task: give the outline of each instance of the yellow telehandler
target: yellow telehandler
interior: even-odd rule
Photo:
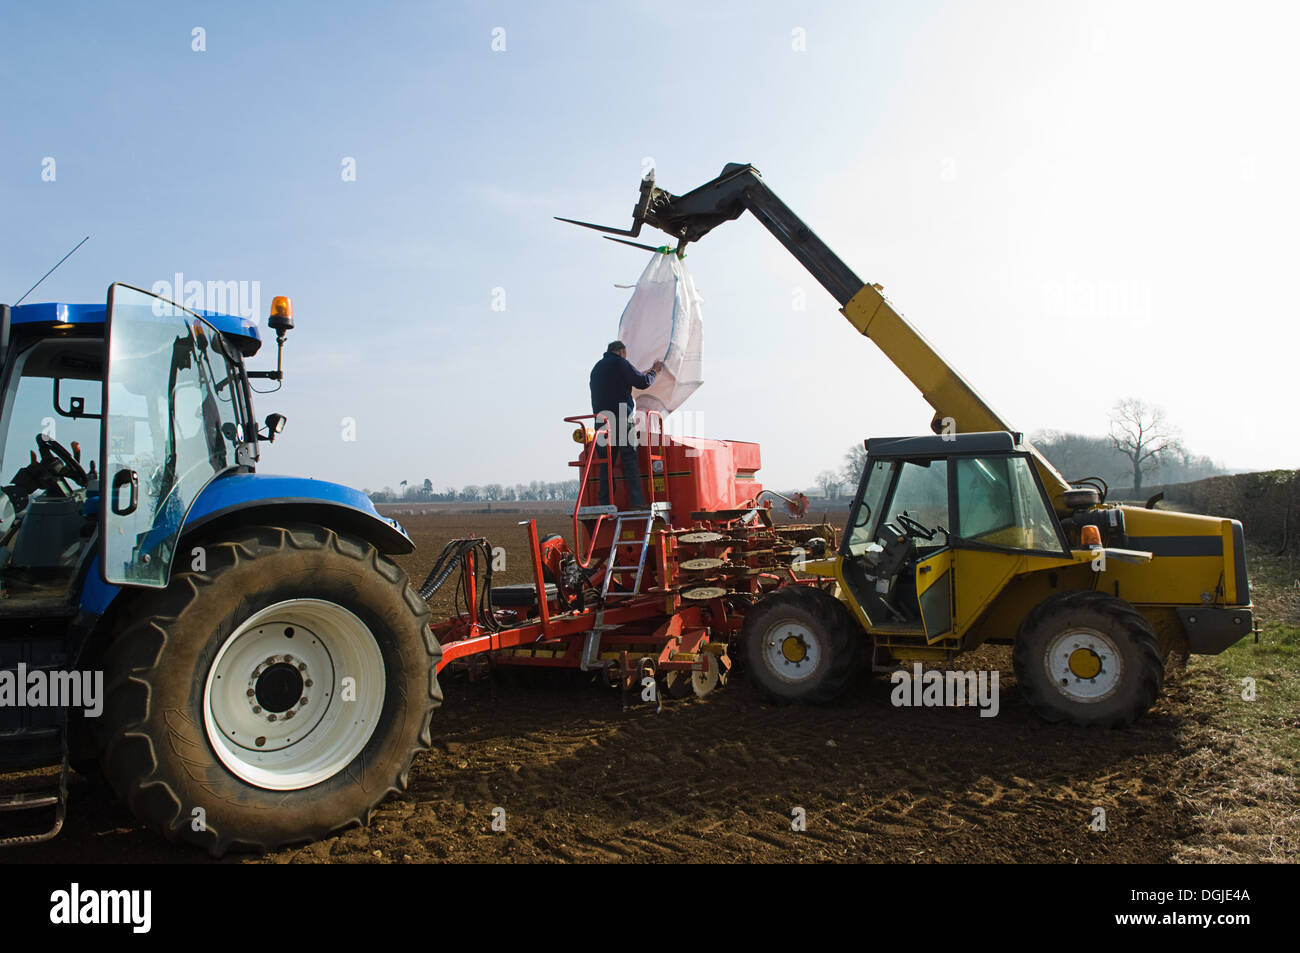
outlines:
[[[1089,725],[1126,725],[1149,710],[1161,690],[1169,653],[1217,654],[1253,630],[1242,525],[1236,520],[1107,503],[1105,483],[1095,478],[1069,481],[991,409],[982,398],[889,303],[878,285],[863,282],[775,195],[752,166],[729,163],[717,178],[681,196],[656,188],[653,171],[643,181],[629,230],[561,220],[634,239],[646,223],[676,238],[678,253],[718,225],[750,211],[840,303],[843,315],[905,374],[935,411],[931,435],[865,440],[866,461],[837,553],[814,552],[805,571],[835,581],[827,590],[787,586],[764,597],[745,614],[742,651],[751,682],[773,703],[824,702],[842,693],[865,658],[879,671],[917,664],[950,667],[953,657],[987,643],[1012,644],[1015,674],[1030,703],[1045,719]]]

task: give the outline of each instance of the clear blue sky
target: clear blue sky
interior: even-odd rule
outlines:
[[[438,486],[567,478],[573,447],[560,417],[587,410],[586,375],[612,333],[645,256],[552,220],[553,214],[626,224],[646,156],[664,187],[681,193],[716,175],[727,161],[749,162],[865,280],[882,282],[892,299],[1016,427],[1105,432],[1110,404],[1128,395],[1162,405],[1192,448],[1232,467],[1300,466],[1291,419],[1299,317],[1290,279],[1300,258],[1300,134],[1294,121],[1296,10],[1287,4],[1087,3],[645,3],[6,4],[0,18],[5,54],[0,60],[0,300],[12,301],[85,233],[94,237],[29,300],[99,301],[113,279],[148,287],[181,271],[187,279],[260,282],[263,311],[276,293],[294,297],[298,326],[288,339],[286,386],[258,407],[290,418],[264,467],[375,487],[428,477]],[[706,383],[688,404],[701,435],[761,441],[768,486],[804,486],[864,436],[926,431],[931,413],[907,382],[837,315],[832,300],[748,217],[694,245],[687,260],[704,297]],[[356,441],[341,439],[343,417],[356,419]],[[42,181],[45,157],[55,159],[56,180]],[[792,309],[797,287],[807,291],[807,311]],[[492,310],[494,288],[505,289],[505,311]],[[192,50],[194,28],[203,28],[206,51]],[[339,174],[350,156],[357,181]]]

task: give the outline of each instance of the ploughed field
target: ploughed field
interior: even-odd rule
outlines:
[[[1009,649],[989,648],[969,656],[959,668],[1000,670],[1001,704],[997,717],[981,718],[975,708],[894,708],[888,678],[864,674],[845,699],[827,708],[779,708],[761,704],[738,670],[726,687],[705,699],[665,700],[661,714],[645,703],[623,710],[619,692],[589,684],[573,673],[540,673],[469,683],[461,677],[444,678],[445,702],[433,721],[433,749],[416,757],[407,793],[380,806],[369,827],[262,857],[226,857],[223,862],[326,863],[569,861],[1163,862],[1216,860],[1296,860],[1295,762],[1273,757],[1257,737],[1222,714],[1240,701],[1238,683],[1214,661],[1194,660],[1187,672],[1170,678],[1155,710],[1128,730],[1094,731],[1042,723],[1023,702],[1012,673]],[[137,826],[125,810],[84,779],[75,778],[65,833],[49,844],[6,852],[4,861],[211,861],[202,853],[168,844]],[[507,550],[506,583],[530,581],[525,528],[517,524],[539,506],[501,503],[520,512],[395,512],[419,545],[415,554],[398,560],[417,586],[448,538],[479,534]],[[567,515],[552,504],[539,513],[539,531],[572,534]],[[446,614],[454,581],[441,594],[437,610]],[[1105,831],[1094,830],[1097,807],[1105,810]],[[806,829],[791,829],[800,812]]]

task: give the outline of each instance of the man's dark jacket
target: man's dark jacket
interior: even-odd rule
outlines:
[[[631,389],[647,389],[656,378],[655,371],[638,372],[630,362],[617,354],[607,351],[591,370],[590,387],[593,413],[608,411],[617,414],[621,405],[627,405],[629,416],[634,408]]]

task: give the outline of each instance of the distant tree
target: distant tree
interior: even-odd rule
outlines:
[[[1131,474],[1127,461],[1118,453],[1109,437],[1078,434],[1045,429],[1030,436],[1031,442],[1053,465],[1067,479],[1075,480],[1096,476],[1114,486],[1129,479]]]
[[[1157,470],[1164,460],[1183,451],[1175,429],[1169,424],[1160,408],[1151,406],[1137,398],[1127,398],[1116,403],[1112,411],[1110,437],[1113,447],[1130,463],[1135,495],[1141,489],[1143,476]]]
[[[483,487],[483,495],[486,500],[491,501],[499,501],[502,497],[503,488],[501,484],[497,483],[491,483]]]
[[[1180,448],[1178,452],[1169,454],[1162,463],[1159,472],[1160,483],[1177,483],[1190,482],[1225,473],[1226,469],[1207,456],[1194,455]]]
[[[481,496],[481,488],[476,485],[465,485],[460,492],[460,499],[471,502],[480,500]]]
[[[867,454],[864,443],[856,443],[849,450],[844,459],[844,464],[841,473],[842,482],[856,485],[859,481],[866,464]]]
[[[432,499],[433,495],[433,484],[430,478],[426,478],[423,482],[422,489],[423,493],[423,497],[426,501]]]
[[[832,500],[837,498],[841,478],[839,474],[829,470],[825,470],[818,474],[815,481],[817,486],[828,500]]]

